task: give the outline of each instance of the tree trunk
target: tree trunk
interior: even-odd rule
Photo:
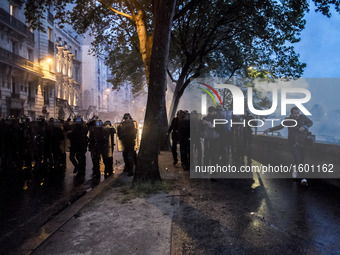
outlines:
[[[148,181],[153,181],[160,180],[160,176],[158,162],[158,156],[160,149],[160,139],[162,122],[164,117],[165,98],[166,86],[166,69],[168,61],[172,20],[173,17],[176,0],[160,0],[155,23],[154,40],[152,50],[150,69],[150,79],[147,106],[140,149],[133,183]]]
[[[170,141],[167,136],[168,126],[169,128],[168,122],[166,108],[166,103],[163,108],[163,110],[161,126],[160,129],[161,127],[160,133],[161,131],[160,142],[160,148],[163,152],[164,151],[170,150]]]
[[[151,54],[153,43],[153,35],[149,35],[147,31],[146,25],[144,19],[144,14],[143,10],[138,10],[138,14],[134,16],[134,18],[133,19],[136,25],[137,32],[139,40],[140,52],[145,69],[145,73],[148,86],[149,85],[150,77],[150,70]]]

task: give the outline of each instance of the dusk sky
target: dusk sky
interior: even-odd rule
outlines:
[[[300,60],[308,64],[303,75],[306,78],[340,78],[340,15],[334,11],[332,17],[328,18],[320,13],[316,13],[312,9],[306,16],[306,27],[301,36],[301,41],[297,44],[295,46],[296,51],[300,54]]]

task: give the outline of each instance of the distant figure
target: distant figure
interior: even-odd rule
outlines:
[[[295,127],[288,127],[288,142],[290,151],[293,156],[295,165],[304,164],[305,148],[305,141],[304,137],[305,137],[304,133],[308,131],[308,129],[314,124],[309,118],[304,115],[301,115],[299,108],[293,107],[290,112],[290,116],[284,119],[292,119],[296,120],[297,124]],[[284,127],[281,123],[280,125],[267,129],[263,132],[266,134],[274,131],[283,129]],[[286,121],[286,125],[293,126],[296,124],[292,121]],[[307,185],[307,179],[302,179],[300,184]]]
[[[213,121],[216,117],[217,113],[215,107],[211,106],[208,109],[208,115],[204,117],[203,116],[202,123],[203,128],[204,144],[204,157],[203,162],[205,166],[217,164],[218,156],[217,152],[216,154],[216,149],[218,145],[218,134],[214,126],[213,125]]]
[[[202,165],[202,149],[201,138],[200,140],[202,133],[202,124],[201,115],[199,112],[198,114],[196,110],[193,110],[190,114],[190,130],[191,128],[190,137],[190,151],[191,155],[196,155],[196,151],[197,153],[197,161],[195,161],[196,166],[197,165]]]
[[[176,165],[178,162],[177,149],[177,145],[179,141],[178,127],[179,117],[181,110],[177,111],[176,115],[173,119],[167,133],[169,134],[172,132],[171,136],[172,142],[171,149],[173,157],[173,165]]]
[[[187,111],[181,111],[179,117],[178,127],[179,137],[180,149],[181,159],[181,163],[184,170],[189,170],[190,168],[190,113]]]
[[[128,174],[128,176],[133,176],[133,165],[134,159],[136,156],[135,149],[134,151],[135,146],[135,142],[137,133],[137,129],[134,121],[129,113],[125,113],[127,114],[124,114],[123,120],[120,124],[117,129],[117,134],[122,143],[123,147],[124,147],[123,154],[124,161],[125,165],[125,169],[124,169]]]
[[[233,123],[232,130],[232,155],[233,163],[239,165],[244,165],[245,147],[245,133],[246,129],[244,128],[243,124],[233,124],[236,123],[243,123],[243,116],[233,115],[232,119]]]
[[[249,111],[246,111],[244,116],[246,127],[245,125],[244,138],[245,154],[247,157],[247,165],[250,166],[252,165],[252,137],[253,129],[252,131],[251,125],[254,126],[256,126],[257,122],[255,122],[254,118],[250,113]],[[250,124],[247,123],[250,121]]]

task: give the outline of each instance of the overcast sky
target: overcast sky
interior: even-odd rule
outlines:
[[[340,14],[333,12],[332,18],[328,18],[320,13],[315,13],[312,9],[306,16],[306,27],[301,36],[301,41],[297,44],[295,46],[296,51],[300,54],[300,60],[308,64],[303,75],[306,78],[340,78]]]

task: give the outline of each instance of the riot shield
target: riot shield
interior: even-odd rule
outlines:
[[[115,123],[115,128],[117,133],[116,134],[116,140],[117,150],[121,152],[125,151],[124,150],[124,146],[122,142],[119,138],[118,133],[118,129],[121,124],[122,123]],[[139,149],[139,133],[138,126],[136,121],[133,121],[135,127],[137,131],[136,137],[135,140],[135,145],[134,149],[135,151]]]

